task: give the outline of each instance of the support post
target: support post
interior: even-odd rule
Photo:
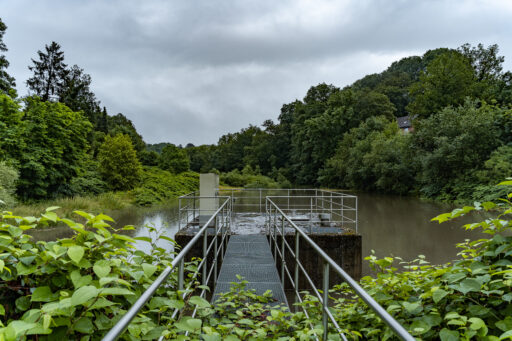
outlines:
[[[184,258],[182,258],[178,266],[178,290],[183,290],[184,286]]]
[[[324,331],[323,334],[323,340],[328,340],[328,314],[327,316],[328,308],[328,302],[329,296],[328,298],[329,286],[329,264],[325,261],[323,268],[323,301],[322,303],[323,307],[322,322]]]
[[[299,252],[300,248],[299,245],[300,239],[300,235],[296,230],[295,232],[295,259],[294,280],[294,288],[296,296],[295,298],[295,302],[299,304],[299,299],[298,295],[300,295],[299,292]],[[299,307],[298,307],[297,305],[297,311],[296,309],[297,312]]]
[[[282,239],[281,244],[281,278],[283,290],[284,290],[285,286],[285,264],[286,266],[285,257],[285,239],[284,220],[284,216],[282,216],[281,219],[281,235]]]
[[[203,273],[202,284],[206,286],[207,284],[208,286],[207,279],[207,230],[209,229],[205,229],[203,237],[203,267],[202,271]]]

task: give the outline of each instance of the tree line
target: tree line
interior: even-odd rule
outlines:
[[[109,115],[91,89],[92,77],[77,65],[67,66],[64,53],[59,43],[52,42],[37,52],[37,56],[28,67],[33,75],[25,82],[30,95],[19,97],[15,89],[16,81],[8,72],[9,63],[3,53],[8,50],[2,39],[8,27],[0,20],[0,97],[0,204],[13,205],[15,196],[23,201],[47,199],[66,196],[97,194],[108,191],[131,190],[143,180],[143,165],[155,165],[174,173],[180,173],[189,169],[188,157],[176,146],[166,146],[161,156],[146,150],[146,144],[131,121],[121,113]],[[180,160],[170,160],[177,155]]]
[[[511,105],[512,101],[512,72],[503,70],[504,57],[499,55],[499,47],[465,44],[456,49],[441,48],[427,51],[424,55],[407,57],[393,63],[382,73],[368,75],[348,86],[341,88],[326,83],[310,87],[304,98],[283,105],[277,123],[267,119],[261,127],[251,126],[238,132],[222,136],[216,145],[187,148],[190,157],[192,170],[201,171],[216,169],[222,172],[237,172],[249,166],[274,179],[285,178],[299,186],[324,186],[400,194],[410,194],[450,201],[495,196],[502,193],[493,185],[511,175],[512,163]],[[397,127],[396,117],[409,116],[414,129],[413,133],[405,133]]]
[[[0,57],[0,201],[14,195],[23,200],[34,200],[81,194],[95,194],[111,190],[126,190],[134,188],[147,167],[156,167],[174,174],[191,170],[197,172],[219,172],[227,184],[238,186],[319,186],[416,195],[450,201],[470,199],[474,196],[491,198],[501,194],[493,184],[511,175],[512,163],[512,72],[503,70],[504,57],[499,55],[499,47],[465,44],[456,49],[440,48],[428,51],[421,56],[410,56],[394,62],[383,72],[368,75],[344,88],[324,83],[310,87],[303,99],[283,104],[277,122],[266,119],[260,127],[252,125],[239,131],[221,136],[215,145],[175,145],[170,143],[146,144],[130,120],[122,114],[110,115],[91,90],[91,77],[77,65],[68,67],[59,43],[52,42],[39,52],[29,67],[33,74],[26,82],[29,96],[19,98],[15,90],[15,79],[6,72],[9,64],[4,55]],[[396,119],[408,115],[414,132],[405,133],[398,127]],[[8,50],[2,39],[7,28],[0,19],[0,53]]]

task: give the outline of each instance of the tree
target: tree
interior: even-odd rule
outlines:
[[[469,60],[475,71],[476,81],[492,80],[496,80],[501,77],[503,68],[502,65],[505,59],[503,56],[498,56],[499,48],[497,44],[490,45],[487,49],[480,43],[477,47],[473,47],[469,44],[463,45],[457,50]]]
[[[64,62],[64,54],[59,44],[53,41],[50,45],[45,46],[46,53],[38,50],[39,61],[32,59],[34,65],[28,67],[30,71],[33,71],[34,75],[28,79],[26,83],[30,90],[38,96],[44,101],[46,101],[58,98],[59,94],[61,93],[65,83],[68,71],[67,66]]]
[[[168,144],[168,145],[164,147],[160,156],[159,167],[164,170],[167,170],[175,174],[178,174],[190,170],[190,161],[187,153],[185,149],[176,146],[172,144]]]
[[[113,136],[120,134],[128,135],[131,139],[134,149],[139,153],[145,149],[145,143],[141,135],[137,131],[132,121],[125,116],[121,113],[119,113],[116,115],[107,117],[108,123],[108,133]]]
[[[420,121],[413,135],[413,147],[416,152],[421,163],[421,171],[419,175],[419,179],[421,186],[421,192],[428,197],[440,197],[447,200],[453,200],[459,197],[470,197],[473,189],[471,184],[477,183],[475,170],[481,169],[491,153],[503,142],[499,139],[501,135],[500,128],[495,123],[503,114],[504,110],[496,107],[467,100],[464,105],[456,108],[448,107],[424,120]]]
[[[90,147],[87,138],[92,127],[89,121],[79,112],[73,112],[63,104],[52,102],[44,102],[36,97],[28,97],[25,101],[25,109],[22,117],[20,143],[19,151],[13,156],[18,162],[19,166],[20,178],[18,182],[18,195],[24,199],[41,199],[53,197],[69,193],[70,180],[79,174],[87,157],[87,153]]]
[[[14,89],[15,85],[15,79],[8,74],[6,70],[9,64],[4,54],[0,54],[0,91],[5,92],[3,93],[8,93]],[[7,28],[7,27],[2,21],[0,17],[0,52],[7,52],[7,47],[3,41],[3,37]]]
[[[112,190],[128,190],[133,189],[140,179],[142,171],[142,168],[132,144],[130,137],[124,134],[113,136],[107,135],[104,142],[99,149],[98,158],[100,165],[100,172],[103,178]]]
[[[85,71],[76,65],[74,65],[66,74],[61,88],[58,93],[59,99],[60,102],[66,104],[72,111],[83,111],[85,115],[94,126],[94,127],[98,127],[100,119],[102,118],[102,113],[99,104],[100,104],[95,95],[90,89],[91,81],[91,76],[83,72]]]
[[[427,117],[447,106],[452,105],[456,106],[462,104],[467,96],[473,95],[473,88],[475,81],[474,71],[466,57],[455,51],[448,51],[435,58],[427,67],[426,71],[420,75],[420,80],[411,86],[410,91],[413,101],[407,106],[407,110],[414,115],[418,115],[421,117]]]

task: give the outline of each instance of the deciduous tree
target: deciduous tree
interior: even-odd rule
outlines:
[[[141,176],[142,168],[132,144],[130,137],[124,134],[119,134],[114,136],[107,135],[104,142],[99,149],[98,158],[100,165],[100,172],[103,178],[112,190],[129,190],[135,187],[139,181]]]

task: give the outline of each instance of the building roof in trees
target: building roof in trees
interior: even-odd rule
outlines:
[[[411,121],[411,117],[409,116],[403,116],[397,118],[397,122],[400,129],[410,128],[412,125]]]

